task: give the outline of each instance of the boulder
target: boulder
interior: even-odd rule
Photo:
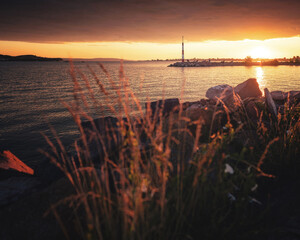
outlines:
[[[217,104],[217,100],[215,99],[209,99],[208,101],[208,105],[216,105]]]
[[[35,168],[35,175],[39,180],[40,181],[42,186],[47,186],[52,183],[56,181],[65,176],[65,174],[52,160],[45,156],[45,157],[40,160],[40,164],[36,167]]]
[[[217,98],[223,99],[229,95],[231,95],[233,91],[233,87],[230,86],[226,84],[222,84],[224,85],[219,85],[212,87],[207,90],[206,95],[207,98],[217,100]]]
[[[202,127],[202,132],[208,130],[212,127],[213,132],[218,130],[223,126],[224,120],[226,123],[226,114],[222,107],[208,106],[203,106],[199,104],[195,104],[191,106],[183,113],[185,117],[189,118],[192,122],[194,122],[201,121],[197,123],[201,123]]]
[[[272,97],[274,101],[285,101],[287,97],[287,93],[282,91],[272,91],[271,93],[270,91],[271,97]]]
[[[140,144],[143,145],[148,141],[147,137],[143,128],[143,119],[130,119],[130,121],[126,118],[119,119],[114,117],[110,117],[97,118],[92,121],[82,122],[83,130],[87,140],[87,145],[88,149],[91,159],[96,160],[100,160],[100,164],[103,159],[106,153],[112,158],[117,157],[120,148],[123,146],[124,142],[128,136],[130,127],[134,128],[136,131],[135,133],[139,135]],[[82,148],[86,150],[86,146],[82,140],[79,143]]]
[[[265,97],[265,101],[267,108],[271,114],[275,117],[277,117],[277,110],[276,105],[268,89],[266,88],[264,89]]]
[[[262,96],[262,93],[257,82],[256,78],[251,78],[238,85],[234,88],[234,91],[239,95],[242,100],[248,97],[258,97]]]
[[[187,108],[184,115],[190,119],[192,121],[196,121],[200,119],[200,118],[205,122],[209,122],[212,116],[212,111],[208,111],[208,108],[204,108],[201,104],[194,104]]]
[[[108,152],[108,155],[112,153],[122,144],[123,140],[121,124],[118,118],[113,117],[109,116],[109,117],[98,118],[91,121],[82,122],[82,127],[87,140],[88,147],[89,153],[92,159],[96,159],[98,158],[103,159],[105,152]],[[121,121],[123,122],[125,129],[129,130],[128,129],[128,122],[127,118],[122,118]],[[84,148],[84,143],[82,140],[79,144]]]
[[[300,91],[292,91],[288,92],[290,96],[290,98],[298,98],[299,100],[300,96]]]
[[[118,125],[119,119],[114,117],[109,116],[107,117],[98,118],[91,120],[93,121],[85,121],[81,124],[85,133],[90,133],[92,130],[92,132],[96,130],[101,134],[103,134],[107,132],[109,130],[114,130],[118,128]],[[127,122],[127,119],[125,118],[121,119],[125,122]]]
[[[0,169],[5,170],[11,170],[27,174],[32,175],[34,174],[34,170],[28,166],[15,156],[14,154],[9,151],[3,151],[3,153],[0,153]]]
[[[231,113],[232,112],[236,111],[241,105],[241,102],[239,96],[236,95],[233,88],[230,86],[226,84],[224,85],[219,85],[208,89],[206,93],[206,98],[207,96],[210,100],[210,105],[217,104],[219,99],[224,103]]]
[[[287,92],[279,91],[273,91],[270,93],[273,99],[276,103],[280,105],[284,105],[285,103],[285,102],[289,101],[289,103],[293,104],[297,104],[300,100],[300,91],[291,91]]]
[[[84,151],[88,151],[90,158],[95,163],[103,163],[106,150],[110,156],[122,143],[123,139],[120,130],[119,123],[119,119],[114,117],[108,116],[109,117],[97,118],[90,121],[85,121],[81,122],[81,126],[83,130],[83,133],[86,139],[87,147],[83,140],[83,136],[79,139],[78,143],[79,149],[82,149]],[[58,180],[65,176],[65,173],[54,163],[47,156],[45,159],[41,159],[41,163],[36,167],[35,172],[36,175],[43,185],[46,186],[53,182]],[[73,158],[76,166],[80,165],[76,150],[68,152],[68,156]],[[127,118],[122,119],[126,128],[128,127]],[[69,171],[73,171],[72,169],[68,169]]]
[[[206,103],[205,99],[201,99],[200,101],[186,102],[182,103],[182,109],[183,111],[190,107],[191,106],[195,104],[199,104],[203,106],[207,104]]]
[[[289,95],[289,99],[291,103],[297,105],[300,101],[300,91],[292,91],[288,92]]]
[[[152,116],[154,116],[157,111],[157,115],[161,109],[162,110],[162,114],[165,115],[177,109],[175,108],[178,107],[180,105],[179,100],[178,98],[174,98],[172,99],[168,99],[155,101],[150,103],[150,105]],[[147,104],[149,103],[146,103],[146,110],[147,108]]]
[[[200,104],[204,106],[208,104],[209,100],[204,99],[200,99]]]
[[[182,110],[185,110],[193,104],[190,102],[185,102],[183,103],[182,104]]]
[[[272,95],[273,100],[278,100],[280,101],[285,100],[289,97],[290,98],[300,98],[300,91],[291,91],[287,92],[279,91],[272,91],[271,93],[270,91],[271,97]]]
[[[248,116],[251,120],[256,121],[259,119],[260,115],[264,108],[265,102],[265,98],[263,97],[251,97],[243,100],[243,103],[245,107],[246,113],[247,111]]]
[[[255,101],[249,101],[245,106],[245,108],[247,112],[248,116],[251,120],[256,121],[259,119],[259,114],[260,114],[255,103]]]

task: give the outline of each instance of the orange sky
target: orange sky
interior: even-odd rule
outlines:
[[[86,42],[62,43],[33,43],[14,41],[0,41],[0,47],[2,54],[13,55],[19,55],[32,54],[40,56],[70,58],[121,58],[131,60],[141,60],[158,59],[177,58],[181,58],[181,39],[176,43],[161,43],[139,42],[94,42],[90,43]],[[300,36],[288,38],[280,38],[265,40],[251,40],[229,41],[215,41],[193,42],[185,40],[185,54],[186,58],[210,58],[223,57],[244,58],[247,56],[267,58],[291,57],[296,55],[300,55]]]
[[[54,0],[10,0],[8,1],[0,1],[0,54],[18,55],[25,54],[32,54],[49,57],[99,58],[120,58],[136,60],[162,58],[180,58],[181,45],[180,47],[181,36],[184,35],[186,40],[186,58],[231,57],[243,58],[248,55],[274,58],[275,57],[289,57],[300,54],[299,48],[300,24],[300,0],[181,0],[66,0],[62,1]]]

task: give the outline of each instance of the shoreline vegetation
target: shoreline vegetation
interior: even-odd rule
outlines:
[[[195,59],[191,60],[187,60],[183,62],[181,61],[170,64],[168,67],[206,67],[227,66],[277,66],[281,65],[292,66],[300,66],[300,60],[299,56],[294,57],[290,59],[286,59],[286,58],[278,60],[279,59],[253,59],[249,56],[244,59],[245,60],[239,59],[227,59],[221,60],[217,59],[211,60],[212,59],[204,60],[199,60]]]
[[[17,239],[29,237],[33,239],[235,239],[267,239],[278,240],[289,239],[299,234],[300,218],[299,210],[300,164],[300,91],[285,92],[264,90],[263,95],[255,78],[249,79],[236,86],[220,85],[209,88],[204,98],[194,102],[182,102],[179,98],[148,101],[143,107],[131,89],[121,64],[118,83],[113,80],[103,65],[99,64],[109,81],[108,87],[92,72],[99,89],[92,89],[89,82],[79,69],[71,65],[71,74],[74,84],[74,102],[63,103],[73,117],[81,135],[71,147],[65,147],[54,130],[51,130],[57,142],[52,142],[45,136],[50,149],[42,151],[47,158],[33,171],[20,163],[18,158],[8,151],[1,153],[0,164],[1,177],[0,206],[0,223],[2,227],[0,239]],[[101,109],[110,108],[111,116],[104,116],[94,119],[88,115],[89,103]],[[95,96],[95,91],[102,93],[106,101],[100,102]],[[184,80],[181,99],[184,95]],[[136,116],[131,112],[140,112]]]

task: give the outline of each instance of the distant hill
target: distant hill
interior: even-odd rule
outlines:
[[[63,61],[63,59],[61,58],[51,58],[41,57],[33,55],[23,55],[17,56],[1,55],[0,53],[0,61]]]
[[[88,61],[88,62],[92,61],[103,62],[109,61],[110,62],[119,62],[123,59],[116,58],[72,58],[71,57],[72,61],[78,62],[79,61],[84,62]],[[70,60],[66,58],[62,59],[65,61],[69,61]],[[124,58],[123,61],[129,61],[131,60],[126,60]]]

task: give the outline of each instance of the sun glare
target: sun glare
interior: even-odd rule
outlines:
[[[0,41],[1,54],[14,56],[19,55],[28,55],[32,54],[45,57],[80,58],[123,58],[129,60],[170,59],[176,59],[181,57],[181,39],[176,43],[133,42],[76,42],[54,43],[43,43],[15,41]],[[243,59],[247,56],[254,58],[282,58],[284,57],[291,58],[300,52],[300,36],[296,36],[298,37],[270,39],[262,41],[256,40],[225,41],[185,42],[185,54],[186,58],[226,58],[239,58]]]
[[[263,46],[260,46],[253,48],[251,52],[251,57],[254,58],[271,58],[271,54],[272,55],[269,49]]]

